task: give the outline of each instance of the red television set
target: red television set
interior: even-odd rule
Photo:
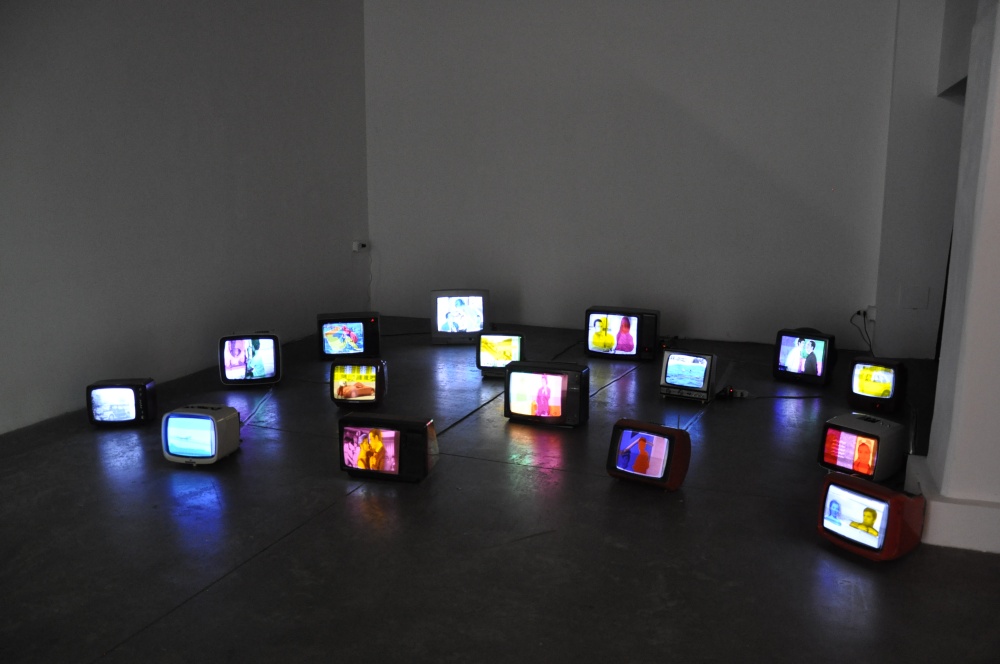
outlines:
[[[587,366],[572,363],[519,361],[506,364],[504,404],[504,416],[511,420],[561,426],[577,426],[586,423],[589,417],[589,370]]]
[[[479,339],[479,333],[490,328],[491,322],[489,300],[489,291],[484,289],[447,289],[432,291],[432,322],[431,341],[435,344],[475,344]]]
[[[380,356],[380,318],[378,312],[368,311],[364,312],[334,313],[322,313],[317,315],[319,346],[320,359],[343,359],[347,357],[356,357],[374,358]]]
[[[513,361],[520,361],[524,359],[524,338],[522,334],[506,332],[484,332],[479,335],[479,341],[477,345],[477,365],[483,376],[492,376],[501,377],[505,375],[505,366]]]
[[[666,397],[677,397],[697,400],[703,403],[711,400],[715,393],[715,379],[717,360],[716,355],[669,349],[664,351],[660,377],[660,395]]]
[[[218,404],[194,404],[176,409],[165,414],[162,420],[161,437],[163,454],[168,461],[194,465],[212,464],[234,452],[239,448],[241,442],[239,413],[235,408]]]
[[[906,367],[900,360],[880,359],[869,357],[862,357],[853,359],[852,365],[850,389],[848,393],[848,405],[858,410],[874,413],[892,413],[898,410],[905,398],[906,378]]]
[[[781,329],[777,334],[772,365],[774,378],[786,381],[823,385],[828,382],[832,374],[832,366],[836,355],[835,336],[826,334],[812,328]]]
[[[222,383],[229,386],[276,384],[281,378],[282,369],[280,341],[276,334],[255,332],[253,333],[225,336],[220,339],[218,350],[220,374]]]
[[[351,413],[339,419],[339,446],[340,468],[354,477],[416,482],[425,478],[440,456],[433,420],[399,418],[374,414]]]
[[[132,379],[110,379],[98,381],[87,386],[86,390],[87,412],[91,423],[102,426],[118,426],[150,423],[156,416],[156,398],[155,383],[152,378],[136,378]]]
[[[605,468],[611,477],[654,485],[670,491],[678,490],[685,477],[690,463],[691,447],[689,434],[684,430],[623,418],[613,425],[610,445]]]
[[[384,360],[376,359],[357,363],[337,362],[332,363],[330,371],[330,393],[332,401],[342,407],[380,405],[387,390],[387,368]]]
[[[907,430],[902,424],[861,413],[848,413],[833,417],[826,422],[819,454],[819,463],[828,469],[857,475],[877,482],[887,479],[902,469],[908,450]]]
[[[595,305],[586,310],[586,353],[593,356],[646,360],[654,359],[659,348],[657,344],[659,312],[651,309],[604,306]]]
[[[861,478],[834,472],[826,476],[821,493],[817,526],[820,535],[836,545],[853,553],[875,561],[891,560],[906,554],[919,544],[923,528],[925,505],[923,496],[911,496]]]

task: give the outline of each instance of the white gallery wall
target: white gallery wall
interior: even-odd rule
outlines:
[[[804,3],[791,1],[607,2],[601,0],[498,2],[368,0],[365,4],[365,71],[367,104],[369,220],[374,260],[373,305],[384,313],[429,316],[429,289],[465,286],[490,288],[497,321],[579,327],[586,306],[597,303],[660,308],[662,333],[713,339],[771,342],[780,326],[812,326],[837,335],[843,346],[860,348],[860,337],[849,324],[850,313],[876,303],[897,7],[895,2]]]
[[[84,385],[102,378],[151,376],[160,382],[214,365],[217,337],[238,330],[273,329],[289,340],[313,333],[318,311],[366,307],[367,258],[351,255],[350,240],[367,235],[362,0],[330,3],[231,0],[227,2],[124,0],[101,2],[8,0],[0,4],[0,328],[5,357],[0,384],[0,433],[84,406]]]

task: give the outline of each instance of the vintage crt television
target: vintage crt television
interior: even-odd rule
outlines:
[[[906,367],[901,361],[868,357],[854,358],[852,363],[850,388],[848,394],[848,405],[858,410],[875,413],[892,413],[898,410],[905,398],[906,378]]]
[[[355,357],[368,357],[377,358],[380,354],[380,320],[378,312],[366,312],[340,313],[322,313],[317,316],[320,359],[330,360],[342,359],[346,356]]]
[[[659,312],[655,310],[622,307],[592,306],[586,310],[586,353],[595,356],[613,356],[642,360],[653,360],[658,352],[658,328]]]
[[[501,377],[505,375],[505,366],[512,361],[520,361],[524,359],[524,338],[521,334],[505,332],[484,332],[479,335],[477,347],[476,363],[483,376],[494,376]]]
[[[432,320],[431,341],[435,344],[473,344],[477,342],[480,332],[489,329],[491,322],[489,300],[489,291],[484,289],[449,289],[432,291]]]
[[[572,363],[519,361],[506,364],[504,404],[504,417],[518,421],[565,426],[575,426],[585,424],[589,417],[589,367]]]
[[[826,422],[818,459],[820,464],[828,469],[855,474],[877,482],[889,478],[903,467],[908,449],[907,429],[902,424],[861,413],[847,413],[833,417]]]
[[[351,413],[339,418],[339,445],[340,468],[355,477],[385,479],[415,482],[425,478],[440,456],[433,420],[401,418],[375,414]]]
[[[919,544],[923,528],[925,505],[923,496],[910,496],[864,479],[834,472],[827,475],[822,487],[817,526],[820,535],[838,546],[861,556],[877,561],[891,560],[907,553]]]
[[[605,469],[612,477],[654,485],[672,491],[679,488],[687,472],[690,460],[691,446],[689,434],[684,430],[623,418],[613,425],[610,445]]]
[[[361,360],[346,360],[339,362],[333,362],[330,369],[330,395],[333,402],[342,407],[377,405],[381,403],[387,390],[387,363],[382,359]]]
[[[277,383],[281,378],[282,371],[280,341],[277,335],[263,332],[223,336],[219,342],[219,366],[222,383],[229,386],[250,385],[259,385]]]
[[[165,414],[162,420],[162,445],[164,457],[169,461],[197,465],[213,463],[237,450],[240,445],[240,425],[239,413],[235,408],[218,404],[193,404],[173,410]]]
[[[152,378],[136,378],[132,379],[110,379],[98,381],[86,387],[87,412],[90,422],[99,425],[124,425],[150,423],[156,416],[156,398],[155,383]]]
[[[664,351],[660,377],[660,395],[666,397],[678,397],[698,400],[704,403],[712,399],[715,392],[715,379],[717,363],[717,357],[712,354],[697,353],[686,351],[669,349]]]
[[[797,328],[795,329],[783,329],[778,332],[774,348],[774,355],[772,366],[774,377],[785,381],[824,385],[830,380],[836,353],[835,344],[835,336],[826,334],[811,328]]]

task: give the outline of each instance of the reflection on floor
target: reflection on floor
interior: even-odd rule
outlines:
[[[211,467],[191,468],[163,460],[158,428],[96,430],[81,411],[0,437],[0,659],[5,662],[266,661],[332,661],[334,657],[374,661],[664,661],[996,661],[1000,645],[995,609],[1000,593],[1000,556],[923,545],[902,560],[880,564],[864,561],[823,542],[816,533],[818,493],[825,472],[816,462],[823,421],[846,410],[844,361],[826,389],[775,383],[770,376],[770,346],[690,341],[689,349],[715,352],[722,358],[720,381],[749,391],[752,398],[701,403],[658,397],[656,364],[584,358],[581,331],[525,328],[528,359],[586,362],[591,368],[590,422],[584,428],[552,429],[508,422],[503,416],[502,380],[480,378],[471,347],[431,346],[426,321],[388,318],[383,324],[383,356],[388,362],[389,390],[379,412],[435,419],[442,455],[429,477],[418,485],[357,480],[339,471],[334,439],[341,411],[329,400],[329,364],[315,358],[315,338],[285,345],[286,378],[272,389],[223,390],[215,368],[159,386],[161,412],[193,402],[227,403],[247,418],[241,450]],[[624,416],[687,429],[693,442],[691,466],[681,490],[673,493],[609,478],[604,469],[612,423]],[[933,367],[913,370],[914,447],[926,449],[926,419],[933,386]]]

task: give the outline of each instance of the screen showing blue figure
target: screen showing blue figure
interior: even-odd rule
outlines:
[[[801,337],[782,335],[779,353],[779,369],[791,373],[821,376],[824,370],[823,361],[825,354],[826,341]]]
[[[835,484],[830,484],[824,504],[824,528],[859,544],[878,550],[882,548],[885,536],[884,519],[888,506],[885,502],[849,490]]]
[[[437,297],[437,329],[441,332],[477,332],[482,330],[484,325],[484,310],[483,297],[471,295],[458,297],[452,296]]]
[[[347,322],[345,323],[325,323],[322,327],[322,333],[324,341],[324,353],[330,355],[360,353],[364,351],[364,326],[362,322]]]
[[[618,469],[639,475],[657,478],[663,477],[669,452],[669,439],[645,432],[624,429],[619,440],[616,464]]]
[[[665,378],[665,382],[671,385],[700,389],[704,387],[705,380],[708,367],[708,360],[702,357],[679,354],[672,354],[668,357]]]
[[[216,450],[216,434],[214,421],[208,417],[182,415],[168,417],[166,429],[166,441],[168,453],[179,456],[194,457],[210,457],[214,455]]]

